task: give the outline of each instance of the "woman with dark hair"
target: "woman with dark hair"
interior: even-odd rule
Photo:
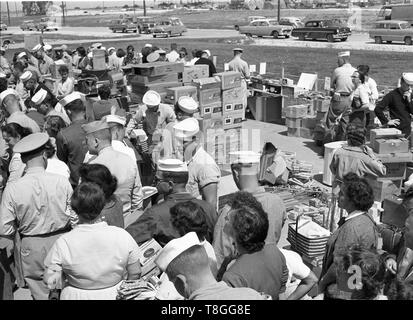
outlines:
[[[356,244],[364,247],[368,249],[376,249],[378,241],[378,232],[376,224],[368,212],[374,202],[373,190],[366,179],[360,177],[355,173],[350,173],[345,175],[340,189],[338,201],[339,207],[347,211],[349,216],[341,218],[338,224],[338,228],[330,237],[327,243],[326,251],[323,260],[323,265],[319,285],[322,293],[327,287],[336,283],[336,264],[335,259],[344,254],[349,247]],[[326,297],[329,297],[328,290]]]
[[[247,287],[271,296],[273,300],[278,300],[280,293],[285,292],[285,287],[288,277],[288,270],[284,256],[275,244],[265,244],[265,240],[267,236],[269,224],[267,215],[261,206],[252,206],[238,209],[230,213],[231,227],[231,232],[235,239],[235,243],[238,254],[236,261],[230,266],[224,274],[222,280],[232,287]]]
[[[79,218],[79,223],[74,229],[60,237],[50,250],[44,262],[45,266],[44,281],[50,289],[62,289],[60,300],[115,300],[118,288],[125,275],[128,280],[140,279],[141,271],[139,258],[141,253],[139,247],[127,231],[114,226],[110,226],[105,222],[101,220],[101,211],[105,204],[105,195],[101,187],[94,183],[82,183],[74,190],[71,200],[71,206]]]
[[[179,57],[177,61],[178,62],[184,63],[185,65],[189,63],[188,59],[188,55],[187,51],[185,47],[182,47],[179,51]]]
[[[116,226],[124,229],[123,205],[121,199],[113,193],[117,187],[117,179],[112,175],[107,167],[103,165],[99,164],[82,164],[79,171],[81,182],[90,182],[95,183],[101,187],[104,192],[105,198],[105,204],[103,210],[102,208],[101,217],[102,221],[106,221],[108,225]]]
[[[56,111],[51,111],[45,118],[44,131],[47,132],[50,137],[56,138],[58,133],[64,128],[67,126],[62,116]]]
[[[83,70],[87,69],[86,68],[89,64],[89,58],[87,57],[87,53],[85,48],[83,47],[78,47],[76,50],[79,57],[78,59],[77,68]]]
[[[364,126],[366,125],[366,113],[369,112],[370,100],[370,95],[369,88],[365,84],[365,75],[356,70],[351,77],[355,89],[352,94],[352,102],[351,106],[352,112],[350,113],[349,120],[350,123],[355,123],[357,122]]]
[[[3,137],[8,147],[7,154],[8,152],[8,159],[10,159],[8,167],[8,178],[7,182],[11,182],[15,181],[20,178],[23,174],[25,166],[21,159],[20,153],[15,153],[12,151],[14,146],[18,142],[23,138],[32,133],[30,129],[23,127],[16,123],[9,123],[2,127],[1,129]]]

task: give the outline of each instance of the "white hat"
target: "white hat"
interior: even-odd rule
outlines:
[[[260,163],[260,159],[261,155],[260,154],[253,151],[238,151],[234,152],[229,152],[230,158],[230,163],[247,164],[253,164]]]
[[[45,44],[44,46],[44,50],[47,51],[48,51],[52,50],[52,46],[49,44]]]
[[[148,90],[144,95],[142,99],[142,102],[146,105],[153,106],[157,106],[161,103],[161,99],[160,94],[153,90]]]
[[[17,56],[18,59],[20,59],[24,57],[25,56],[27,56],[26,52],[22,51],[24,52],[19,53]]]
[[[33,46],[32,52],[36,52],[39,51],[42,47],[42,45],[41,44],[37,44],[34,48]]]
[[[186,172],[188,171],[187,164],[184,162],[178,159],[163,159],[158,160],[158,170],[162,171],[175,172]]]
[[[5,51],[7,50],[2,46],[0,46],[0,51],[6,52]]]
[[[0,105],[1,105],[3,101],[7,96],[12,94],[13,95],[17,97],[19,97],[18,92],[13,89],[6,89],[6,90],[0,93]]]
[[[111,47],[106,50],[109,52],[112,50],[117,50],[113,47]]]
[[[177,257],[182,253],[188,249],[196,245],[200,245],[199,239],[195,232],[189,232],[182,237],[174,239],[167,243],[165,247],[159,251],[158,255],[155,259],[155,264],[163,271],[165,271],[170,263]]]
[[[40,105],[44,100],[47,96],[47,91],[43,89],[40,89],[31,99],[32,102],[36,105]]]
[[[208,56],[211,56],[211,52],[208,50],[204,50],[202,51],[208,54]]]
[[[63,60],[60,59],[60,60],[55,61],[55,65],[59,66],[63,65],[67,65],[66,64]]]
[[[64,98],[59,101],[59,104],[63,107],[64,107],[68,104],[78,99],[83,101],[84,99],[84,98],[80,92],[75,91],[68,95]]]
[[[150,53],[147,57],[148,58],[146,58],[149,63],[155,62],[160,58],[160,54],[159,53],[155,51],[155,52]]]
[[[179,122],[173,126],[175,135],[178,138],[190,138],[197,134],[200,130],[198,120],[194,118],[191,117],[183,120]]]
[[[103,46],[99,49],[101,50],[105,50],[106,52],[106,47],[103,47]]]
[[[409,85],[413,85],[413,72],[409,72],[407,73],[402,73],[402,77],[405,82]]]
[[[105,117],[107,123],[115,123],[119,124],[123,126],[125,126],[126,122],[126,118],[118,115],[114,115],[110,114]]]
[[[350,51],[343,51],[338,53],[338,57],[349,57],[350,55]]]
[[[20,80],[24,82],[29,80],[31,79],[33,75],[32,72],[28,71],[26,71],[20,76]]]
[[[6,78],[7,76],[5,73],[1,72],[0,73],[0,78]]]
[[[187,113],[191,114],[195,113],[198,109],[198,103],[191,97],[187,96],[183,96],[178,99],[178,107],[183,111]]]
[[[155,52],[159,54],[166,54],[166,51],[161,48],[155,51]]]
[[[145,47],[151,48],[152,46],[152,44],[148,44],[150,43],[146,44],[145,44],[144,48]]]
[[[102,46],[102,43],[94,43],[96,44],[92,44],[91,47],[94,48],[98,49],[98,48]]]
[[[87,56],[89,58],[93,58],[93,53],[91,52],[89,52]]]

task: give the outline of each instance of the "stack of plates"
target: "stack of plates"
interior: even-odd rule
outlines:
[[[310,238],[306,237],[301,234],[296,232],[296,223],[290,223],[288,230],[288,235],[287,239],[291,244],[292,249],[297,252],[308,257],[313,257],[317,256],[324,255],[326,249],[326,245],[329,238],[329,236]]]

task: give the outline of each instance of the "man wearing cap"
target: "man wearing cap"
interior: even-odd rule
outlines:
[[[218,185],[221,174],[220,170],[214,159],[208,154],[200,143],[199,136],[199,124],[197,119],[193,118],[188,118],[174,125],[174,135],[182,146],[184,156],[184,160],[188,165],[189,177],[187,187],[187,191],[197,198],[201,196],[203,200],[207,201],[215,208],[217,208],[218,198]]]
[[[68,165],[70,170],[70,182],[73,187],[77,186],[79,179],[79,170],[80,166],[83,162],[85,155],[87,151],[87,147],[84,142],[85,140],[85,133],[81,127],[87,123],[86,116],[86,109],[79,92],[73,92],[60,101],[59,103],[66,111],[70,119],[71,123],[70,125],[59,132],[56,137],[57,157]]]
[[[243,92],[243,97],[244,113],[247,106],[247,96],[248,98],[247,82],[250,78],[250,74],[249,67],[247,62],[241,59],[242,54],[244,49],[240,48],[234,48],[233,50],[234,54],[234,58],[229,62],[229,70],[231,71],[235,71],[241,73],[241,76],[242,80],[241,85]]]
[[[155,261],[160,270],[166,273],[169,279],[174,285],[179,294],[190,300],[264,300],[263,296],[254,290],[249,288],[231,288],[224,282],[217,282],[210,268],[208,255],[204,247],[200,243],[198,238],[195,232],[190,232],[180,238],[170,241],[158,254]]]
[[[31,98],[31,105],[28,109],[26,113],[27,116],[35,121],[43,131],[45,120],[45,116],[49,111],[53,109],[53,106],[51,106],[51,98],[45,90],[41,89]]]
[[[179,237],[179,233],[172,225],[170,219],[170,209],[176,204],[182,202],[191,201],[202,207],[206,214],[206,220],[208,225],[207,240],[211,242],[215,223],[217,219],[217,214],[215,208],[210,204],[205,201],[194,198],[191,194],[186,191],[186,185],[188,181],[188,169],[186,164],[180,160],[176,159],[165,159],[159,160],[155,180],[159,194],[164,196],[164,201],[145,210],[142,216],[135,222],[126,228],[138,244],[145,242],[153,238],[163,246],[171,240]]]
[[[108,49],[108,68],[110,69],[114,69],[118,68],[119,63],[118,60],[119,59],[116,55],[116,49],[113,47],[112,47]]]
[[[43,47],[44,51],[48,57],[52,58],[53,51],[51,50],[53,49],[51,45],[46,43]]]
[[[24,67],[24,70],[22,71],[29,71],[33,73],[35,72],[40,80],[41,74],[38,68],[36,67],[37,63],[37,58],[36,60],[36,64],[33,64],[32,59],[34,60],[35,58],[31,55],[30,54],[30,59],[27,53],[23,51],[24,52],[19,53],[17,57],[17,62],[19,62],[23,63]]]
[[[33,133],[40,132],[40,129],[37,123],[26,115],[25,113],[21,111],[18,93],[12,89],[8,89],[0,93],[0,106],[2,107],[6,114],[7,119],[6,120],[7,123],[16,123],[22,126],[22,127],[29,128]]]
[[[239,190],[251,193],[262,206],[264,210],[268,215],[269,225],[268,233],[265,242],[267,244],[277,244],[280,238],[282,229],[287,217],[286,208],[283,202],[279,196],[273,193],[266,192],[264,187],[260,186],[258,179],[260,167],[260,154],[252,151],[239,151],[230,153],[231,169],[234,181]],[[236,252],[231,234],[227,232],[229,220],[229,215],[232,209],[230,205],[225,205],[220,211],[218,220],[214,232],[214,240],[213,244],[217,257],[218,267],[220,267],[226,257],[234,257]]]
[[[45,171],[47,164],[46,145],[49,141],[49,136],[45,133],[36,133],[25,137],[15,145],[13,151],[21,154],[22,161],[26,164],[26,171],[25,175],[12,184],[8,184],[4,191],[0,207],[0,236],[13,237],[17,231],[21,238],[21,259],[24,278],[31,292],[32,297],[36,300],[48,300],[49,290],[42,280],[44,269],[44,260],[53,243],[61,234],[70,230],[70,200],[72,189],[67,179],[63,176],[49,173]]]
[[[38,64],[37,66],[39,70],[42,75],[48,74],[52,74],[53,73],[52,69],[53,69],[54,62],[53,59],[48,56],[44,50],[44,48],[42,45],[38,44],[32,49],[34,57],[38,60]]]
[[[152,45],[150,44],[145,44],[145,46],[141,49],[142,59],[142,63],[148,63],[147,57],[151,52],[152,54]]]
[[[17,61],[13,66],[13,73],[9,79],[8,82],[9,85],[15,85],[15,90],[18,92],[22,107],[23,105],[24,107],[24,101],[29,97],[29,93],[28,92],[25,88],[23,83],[20,79],[20,76],[24,73],[26,68],[25,67],[24,63],[20,61]]]
[[[114,150],[112,146],[112,138],[109,125],[104,121],[95,121],[81,126],[86,135],[86,142],[89,153],[97,156],[88,162],[91,164],[101,164],[106,166],[109,170],[117,179],[118,183],[116,191],[114,193],[119,196],[123,204],[123,212],[125,217],[139,209],[142,209],[143,201],[143,197],[142,186],[137,165],[129,156],[121,152]]]
[[[208,65],[209,67],[209,77],[211,77],[216,73],[216,69],[214,64],[209,58],[210,55],[208,50],[204,50],[199,53],[196,55],[201,57],[193,64],[198,65]]]
[[[50,96],[51,96],[53,101],[53,105],[54,105],[58,102],[57,101],[53,93],[44,83],[40,83],[36,73],[33,73],[29,71],[25,71],[20,77],[20,79],[23,83],[25,88],[28,92],[29,93],[29,97],[31,98],[41,89],[47,91]],[[30,107],[30,99],[26,99],[25,102],[26,107]]]
[[[57,64],[57,61],[61,61],[66,64],[66,65],[71,66],[73,61],[72,57],[67,53],[67,47],[66,45],[62,45],[54,48],[55,54],[55,59]]]
[[[351,95],[355,88],[352,80],[352,76],[355,71],[357,71],[350,63],[350,51],[338,52],[338,66],[334,71],[331,80],[331,85],[332,97],[330,106],[327,117],[327,126],[330,128],[335,122],[338,117],[341,117],[340,124],[335,140],[345,140],[345,129],[349,121],[349,115],[351,111],[351,103],[352,99]]]
[[[411,114],[413,114],[413,97],[412,93],[413,83],[413,72],[411,73],[403,73],[400,80],[400,87],[393,90],[383,97],[383,99],[376,104],[375,113],[378,118],[383,125],[387,125],[391,127],[395,127],[403,132],[406,138],[411,135]],[[390,116],[390,120],[385,116],[383,111],[388,108]]]
[[[4,73],[7,76],[5,77],[9,77],[12,73],[11,67],[8,61],[5,57],[5,48],[0,46],[0,72]]]

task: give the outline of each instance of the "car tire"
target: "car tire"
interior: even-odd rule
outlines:
[[[136,29],[132,31],[134,32],[132,33],[137,33],[138,30]]]
[[[345,38],[341,38],[340,41],[343,42],[347,41],[348,38],[346,36]]]
[[[235,30],[238,31],[239,31],[239,26],[237,25],[235,25]]]
[[[125,33],[126,31],[126,29],[122,29],[122,33]]]
[[[252,38],[252,35],[253,34],[249,33],[244,34],[248,37]]]
[[[331,43],[334,42],[334,38],[332,34],[328,34],[327,37],[327,41]]]
[[[271,35],[274,39],[278,39],[279,35],[280,34],[276,31],[273,31],[271,34]]]
[[[408,46],[412,45],[412,38],[410,37],[406,37],[404,40],[405,45],[410,45]]]
[[[58,28],[55,28],[55,31],[58,31]]]
[[[382,38],[379,36],[377,36],[373,39],[375,39],[375,43],[378,44],[382,44]]]
[[[291,37],[289,35],[285,35],[285,39],[287,39]]]
[[[156,38],[156,34],[153,34],[153,38]]]

